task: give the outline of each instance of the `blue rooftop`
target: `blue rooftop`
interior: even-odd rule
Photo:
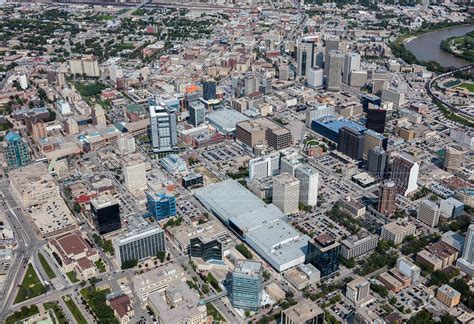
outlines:
[[[21,137],[17,133],[10,131],[5,137],[5,141],[8,142],[15,142],[21,140]]]

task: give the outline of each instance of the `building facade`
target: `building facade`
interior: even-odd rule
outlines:
[[[231,275],[229,294],[230,300],[233,307],[248,310],[258,311],[262,295],[262,283],[263,269],[261,263],[247,260],[238,260],[235,268]]]
[[[31,161],[31,156],[29,148],[27,141],[20,137],[20,135],[10,131],[5,137],[3,143],[3,151],[5,159],[9,168],[15,168],[23,166],[29,164]]]
[[[321,277],[325,277],[329,276],[339,270],[339,264],[340,244],[336,242],[335,238],[328,234],[322,234],[309,241],[308,244],[307,263],[310,263],[316,267],[321,273]]]
[[[169,217],[176,216],[177,213],[176,208],[176,200],[174,195],[163,193],[157,193],[155,194],[147,193],[147,208],[148,212],[150,212],[154,219],[158,221]]]

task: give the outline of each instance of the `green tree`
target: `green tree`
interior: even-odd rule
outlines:
[[[120,267],[124,270],[125,269],[133,268],[138,265],[138,260],[127,260],[122,263],[122,267]]]

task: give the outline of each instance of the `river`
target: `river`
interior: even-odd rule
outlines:
[[[472,63],[452,55],[442,50],[440,46],[441,42],[451,37],[455,37],[462,36],[469,32],[474,30],[474,25],[464,26],[452,27],[426,33],[410,40],[405,46],[409,50],[415,55],[418,60],[423,61],[435,61],[444,67],[461,67]]]

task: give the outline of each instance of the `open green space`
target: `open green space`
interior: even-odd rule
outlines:
[[[73,315],[76,321],[80,324],[87,324],[87,322],[86,320],[77,306],[72,299],[66,296],[64,296],[63,299],[68,308]]]
[[[110,293],[110,289],[102,290],[97,290],[94,286],[90,286],[81,290],[80,292],[82,296],[88,305],[95,315],[96,318],[99,323],[118,324],[118,320],[116,318],[112,309],[106,303],[106,294]]]
[[[29,264],[22,283],[21,284],[18,294],[15,299],[14,304],[19,303],[24,301],[41,295],[47,291],[40,281],[32,265]]]
[[[95,262],[95,266],[96,266],[100,273],[102,273],[106,271],[106,267],[103,261],[101,260],[103,259],[99,259],[99,260]]]
[[[76,275],[75,271],[71,271],[66,273],[67,277],[69,278],[72,283],[75,283],[79,281],[76,276]]]
[[[23,306],[20,311],[17,311],[6,319],[5,324],[14,324],[21,320],[28,318],[39,313],[39,308],[35,305],[33,305],[30,307]]]
[[[41,265],[46,273],[49,279],[53,279],[56,278],[56,275],[47,261],[42,253],[38,252],[38,257],[40,261]]]
[[[45,310],[47,310],[51,309],[54,313],[59,324],[67,324],[68,322],[62,310],[59,305],[55,302],[47,302],[42,305],[44,306]]]
[[[209,303],[209,304],[206,305],[208,317],[210,314],[213,318],[213,321],[216,322],[223,322],[224,320],[223,316],[221,315],[213,305]]]
[[[474,92],[474,83],[469,83],[465,82],[461,84],[458,86],[466,89],[470,92]]]

